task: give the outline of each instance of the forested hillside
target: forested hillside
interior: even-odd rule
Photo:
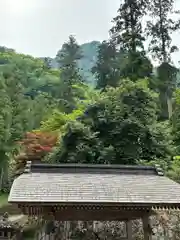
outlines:
[[[10,188],[12,179],[23,170],[27,160],[38,160],[52,162],[69,162],[115,164],[160,164],[170,176],[180,182],[180,91],[178,87],[177,74],[179,70],[172,64],[171,54],[179,48],[171,44],[172,33],[180,29],[180,22],[168,18],[170,12],[178,13],[173,10],[173,1],[160,1],[154,0],[150,2],[135,1],[130,4],[128,0],[120,5],[117,16],[113,19],[113,26],[110,32],[109,41],[95,42],[79,46],[74,36],[70,36],[57,53],[56,58],[56,66],[52,68],[52,62],[50,58],[37,59],[27,55],[19,54],[14,50],[0,47],[0,156],[1,172],[0,185],[2,192]],[[144,42],[148,35],[149,41],[149,52],[159,63],[155,74],[153,64],[147,56],[147,52],[144,49]],[[142,20],[147,13],[155,19],[146,23],[146,30],[142,31]],[[97,85],[89,84],[92,75]]]

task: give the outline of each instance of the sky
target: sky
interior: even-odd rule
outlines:
[[[42,56],[55,56],[58,50],[60,49],[62,44],[67,40],[69,35],[71,34],[75,35],[80,44],[86,42],[94,40],[99,40],[101,41],[108,38],[108,31],[111,25],[111,20],[116,14],[119,4],[119,0],[0,0],[0,45],[10,47],[15,49],[19,52],[27,53],[37,57]]]
[[[4,46],[12,48],[19,52],[32,55],[35,57],[41,57],[45,56],[54,57],[63,44],[68,38],[69,34],[75,35],[79,44],[80,44],[94,40],[103,40],[108,39],[108,32],[111,26],[111,20],[116,16],[117,10],[120,4],[120,0],[0,0],[0,46]],[[180,32],[173,35],[173,43],[174,43],[180,46]],[[176,53],[172,58],[176,62],[180,60],[180,54]],[[180,9],[180,1],[178,0],[177,1],[176,7]]]

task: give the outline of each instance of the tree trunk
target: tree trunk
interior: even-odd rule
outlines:
[[[0,178],[0,191],[3,191],[6,186],[6,185],[8,181],[8,160],[6,154],[6,152],[2,150],[0,150],[0,156],[1,162],[0,169],[1,167]]]
[[[169,120],[172,116],[172,100],[168,95],[167,98],[167,104],[168,112]]]
[[[3,189],[3,180],[4,170],[2,166],[0,174],[0,193]]]

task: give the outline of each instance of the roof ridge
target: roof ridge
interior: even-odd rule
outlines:
[[[164,174],[162,170],[159,165],[152,166],[136,165],[123,165],[103,164],[81,164],[77,163],[71,164],[68,163],[64,164],[52,164],[48,163],[36,162],[27,161],[26,167],[25,168],[24,173],[37,172],[47,172],[45,173],[57,172],[57,173],[61,172],[65,173],[72,172],[81,173],[79,172],[96,173],[114,173],[119,174],[117,173],[126,174],[141,174],[156,175],[163,176]]]

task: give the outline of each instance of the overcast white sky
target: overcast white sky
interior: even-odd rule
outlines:
[[[55,56],[57,52],[61,47],[62,44],[67,40],[69,35],[71,34],[75,35],[79,43],[87,42],[93,40],[103,40],[108,38],[108,31],[111,25],[111,19],[115,16],[121,0],[0,0],[0,45],[10,47],[16,49],[16,51],[39,57],[44,56]],[[173,42],[180,46],[180,32],[174,35]],[[176,54],[174,58],[175,61],[180,60],[180,54]],[[176,0],[178,1],[177,5],[180,10],[180,0]]]

